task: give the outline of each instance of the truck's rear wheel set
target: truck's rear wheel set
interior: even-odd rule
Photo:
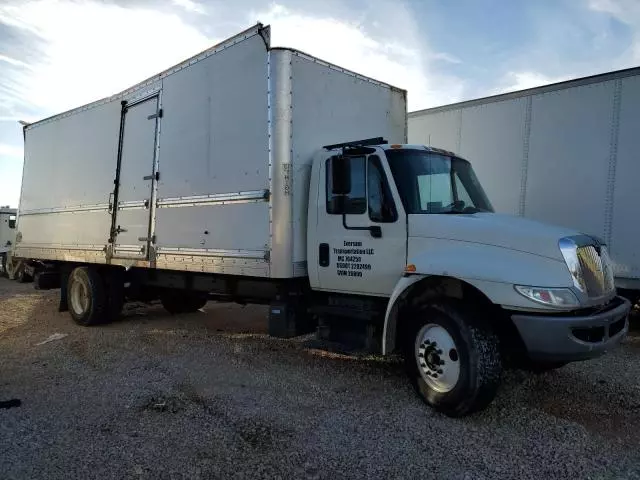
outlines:
[[[502,369],[498,342],[498,338],[488,325],[471,313],[462,303],[451,301],[443,301],[415,311],[416,318],[408,319],[412,322],[405,339],[405,361],[410,379],[417,392],[430,406],[450,416],[463,416],[482,409],[492,401],[498,388]]]

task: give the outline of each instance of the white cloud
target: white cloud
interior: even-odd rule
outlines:
[[[176,6],[180,7],[191,13],[203,14],[207,13],[203,5],[199,3],[192,0],[172,0],[172,4]]]
[[[21,159],[23,158],[23,148],[17,146],[6,144],[0,143],[0,156],[5,156],[10,158]]]
[[[632,41],[630,45],[615,62],[615,68],[622,68],[636,66],[640,61],[640,1],[636,0],[588,0],[588,6],[590,10],[610,15],[612,17],[622,23],[630,27],[632,34]]]
[[[458,58],[454,56],[444,52],[439,52],[429,56],[430,59],[438,61],[442,61],[453,64],[459,64],[463,62]]]
[[[177,15],[144,8],[124,8],[114,5],[95,2],[78,3],[68,0],[55,0],[46,2],[23,2],[0,6],[0,22],[17,27],[40,38],[44,49],[37,55],[38,61],[30,65],[30,71],[14,71],[13,83],[21,100],[26,104],[47,114],[56,113],[113,94],[186,58],[214,43],[195,28],[184,23]]]
[[[509,92],[527,89],[568,80],[571,76],[563,76],[553,77],[545,75],[539,72],[530,71],[513,72],[508,72],[502,80],[500,86],[491,94],[496,94]]]
[[[267,10],[251,13],[251,17],[272,25],[272,45],[292,47],[356,72],[407,90],[410,111],[455,101],[460,99],[464,86],[462,79],[439,73],[434,64],[439,61],[454,63],[460,61],[444,53],[431,53],[423,37],[419,35],[419,27],[408,10],[401,3],[382,2],[374,8],[388,8],[384,29],[376,33],[375,37],[359,24],[344,18],[336,18],[332,16],[312,16],[289,9],[280,5],[271,5]]]
[[[0,54],[0,62],[4,62],[15,66],[26,67],[28,67],[28,64],[20,60],[4,55]]]

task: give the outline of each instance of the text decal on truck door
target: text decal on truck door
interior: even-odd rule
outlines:
[[[374,255],[374,248],[363,248],[362,241],[344,241],[342,246],[348,248],[333,248],[333,252],[337,257],[336,267],[338,276],[363,277],[363,272],[371,271],[371,264],[366,262],[368,256]]]

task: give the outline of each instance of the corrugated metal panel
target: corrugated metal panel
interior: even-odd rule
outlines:
[[[421,144],[434,146],[456,152],[459,146],[461,120],[460,111],[456,110],[409,118],[408,127],[408,139],[410,144]]]
[[[268,189],[268,138],[266,126],[267,106],[267,71],[265,45],[260,37],[253,37],[234,47],[202,61],[165,79],[163,83],[163,107],[162,130],[160,143],[158,196],[160,200],[167,198],[261,190]],[[156,213],[156,237],[158,246],[200,248],[204,243],[210,248],[242,248],[233,244],[234,239],[238,245],[248,243],[261,249],[269,244],[268,205],[264,202],[261,206],[245,205],[233,207],[229,205],[189,206],[178,208],[157,208]]]
[[[527,113],[528,103],[527,99],[516,99],[515,101],[471,107],[462,110],[461,137],[460,148],[457,152],[471,162],[496,211],[504,213],[519,214],[520,202],[526,139],[527,141]],[[501,138],[500,142],[486,140]]]
[[[589,234],[603,236],[606,211],[607,180],[609,161],[610,137],[614,91],[614,81],[590,85],[568,90],[538,95],[533,98],[525,211],[527,217],[570,227]]]
[[[464,101],[452,104],[439,106],[421,110],[409,113],[409,117],[419,117],[426,114],[433,114],[439,112],[454,110],[480,105],[484,105],[495,102],[500,102],[541,94],[554,92],[572,88],[610,81],[639,76],[640,74],[640,67],[634,67],[590,76],[573,79],[537,87],[496,95]]]
[[[640,232],[638,218],[638,207],[640,203],[640,192],[639,188],[640,170],[640,77],[622,79],[619,118],[619,128],[618,135],[612,140],[617,141],[617,153],[612,201],[612,211],[610,249],[612,258],[616,264],[616,274],[628,277],[640,277],[640,246],[639,242]]]

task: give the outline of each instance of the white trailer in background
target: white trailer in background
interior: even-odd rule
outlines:
[[[640,294],[640,223],[637,218],[640,200],[640,67],[484,98],[409,113],[409,142],[432,144],[448,149],[473,160],[474,167],[496,210],[568,227],[602,238],[609,247],[614,264],[616,285],[635,302]]]
[[[117,317],[125,300],[160,300],[170,313],[196,312],[209,299],[270,304],[269,333],[289,337],[315,327],[335,339],[359,333],[364,345],[383,353],[404,352],[413,385],[426,402],[449,415],[465,415],[488,406],[498,388],[503,362],[514,360],[545,369],[596,356],[617,345],[626,334],[629,303],[616,296],[606,249],[594,239],[566,229],[495,215],[468,162],[447,151],[406,143],[406,92],[291,49],[269,47],[269,28],[258,25],[122,93],[25,127],[25,163],[13,262],[41,288],[61,286],[60,306],[80,325],[94,325]]]
[[[6,268],[7,256],[11,249],[15,241],[15,236],[16,218],[17,210],[13,209],[8,206],[0,206],[0,263],[1,273],[5,275],[7,271]]]

